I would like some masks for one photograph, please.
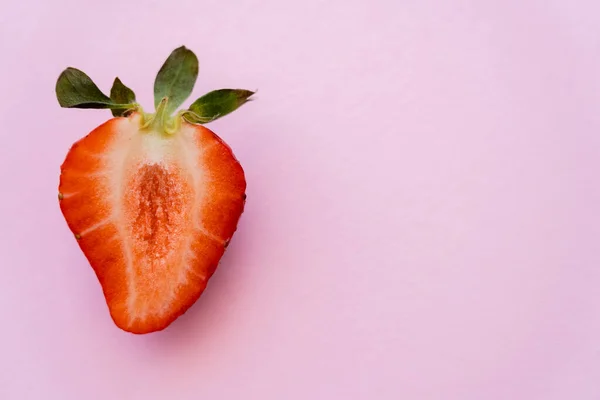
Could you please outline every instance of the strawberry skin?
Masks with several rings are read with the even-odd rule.
[[[227,144],[208,128],[182,120],[179,127],[171,134],[143,128],[143,114],[134,111],[129,115],[108,120],[72,146],[61,167],[59,190],[60,208],[69,227],[100,282],[111,317],[118,327],[128,332],[140,334],[162,330],[192,306],[204,291],[236,229],[245,205],[246,180],[243,169]]]

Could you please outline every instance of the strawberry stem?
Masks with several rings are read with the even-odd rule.
[[[180,122],[180,116],[171,117],[169,114],[169,110],[168,105],[169,101],[169,97],[164,97],[159,103],[156,108],[156,112],[153,114],[148,114],[142,113],[143,116],[142,129],[150,130],[165,134],[173,134],[179,128]]]
[[[167,107],[169,101],[169,97],[164,97],[157,105],[152,124],[152,128],[156,131],[159,132],[163,131],[168,120]]]

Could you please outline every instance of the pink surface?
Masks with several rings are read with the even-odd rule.
[[[591,400],[600,398],[600,185],[600,4],[596,1],[451,1],[193,1],[177,2],[32,0],[6,3],[0,13],[1,88],[0,205],[0,317],[0,399],[238,399]],[[108,117],[110,112],[59,109],[54,94],[55,79],[69,65],[85,70],[106,91],[117,73],[150,108],[153,77],[170,50],[184,43],[200,57],[200,77],[194,96],[221,87],[259,88],[257,100],[210,126],[230,144],[247,171],[248,207],[222,265],[198,304],[164,332],[136,337],[118,330],[110,319],[98,283],[62,219],[56,199],[59,167],[70,145]]]

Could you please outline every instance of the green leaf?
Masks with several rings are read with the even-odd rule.
[[[135,93],[128,87],[124,85],[118,77],[116,77],[113,83],[110,93],[110,97],[115,103],[122,104],[126,104],[130,105],[134,104],[136,100]],[[125,112],[130,108],[128,106],[124,108],[112,109],[111,111],[114,117],[120,116],[124,116]]]
[[[115,103],[101,91],[85,73],[77,69],[69,67],[62,72],[59,77],[56,84],[56,93],[58,101],[61,107],[70,108],[96,108],[101,109],[114,107]]]
[[[185,115],[189,122],[196,123],[205,123],[213,121],[234,111],[247,102],[251,100],[248,98],[256,92],[240,89],[220,89],[208,93],[196,100],[189,108],[190,113]]]
[[[197,78],[199,69],[198,60],[194,53],[184,46],[181,46],[173,51],[162,66],[157,75],[154,84],[154,102],[156,108],[163,98],[168,97],[169,99],[167,107],[165,111],[168,116],[174,111],[188,98],[192,91]]]

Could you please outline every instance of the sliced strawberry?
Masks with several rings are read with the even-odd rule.
[[[73,146],[62,165],[59,190],[62,195],[60,207],[69,226],[78,239],[80,246],[100,280],[113,320],[121,328],[138,334],[162,329],[184,312],[197,300],[214,272],[228,242],[235,231],[244,207],[245,180],[243,170],[228,146],[207,128],[184,122],[177,135],[164,136],[159,133],[140,131],[140,114],[134,113],[127,118],[115,118],[100,126]]]
[[[89,105],[101,104],[95,108],[112,108],[114,115],[126,115],[110,119],[73,145],[61,167],[59,190],[60,207],[66,221],[99,280],[112,318],[116,325],[125,331],[141,334],[163,329],[181,315],[200,297],[235,231],[244,208],[246,184],[244,172],[229,146],[214,133],[198,123],[208,122],[230,112],[246,101],[239,90],[209,96],[209,102],[197,100],[196,105],[172,118],[168,117],[168,95],[159,101],[156,114],[144,114],[137,105],[128,111],[130,105],[97,96],[65,107],[93,108]],[[84,76],[77,75],[80,71],[72,70],[59,78],[77,90],[61,87],[73,96],[93,92]],[[118,81],[111,92],[130,102],[135,99],[133,92]],[[173,64],[181,52],[190,51],[181,47],[173,53],[164,65]],[[57,84],[58,101],[72,98],[62,94]],[[210,115],[203,112],[203,108],[212,110]],[[170,94],[178,101],[183,101],[175,94]]]

